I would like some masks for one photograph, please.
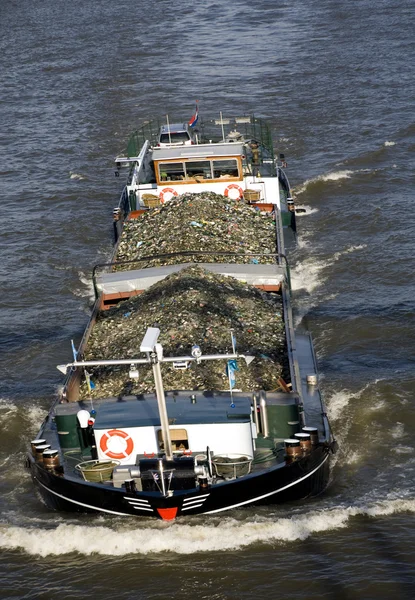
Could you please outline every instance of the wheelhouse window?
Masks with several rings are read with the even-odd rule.
[[[176,181],[185,179],[184,165],[180,161],[180,163],[173,162],[175,163],[165,163],[159,164],[159,175],[161,181]]]
[[[212,179],[211,161],[190,161],[185,163],[186,179]]]
[[[238,179],[240,177],[237,158],[234,159],[219,159],[182,161],[163,163],[158,164],[159,181],[185,181],[190,182],[194,181],[201,182],[204,180]]]
[[[185,131],[181,132],[174,132],[161,134],[159,140],[160,144],[166,145],[171,144],[184,144],[190,141],[190,135]]]
[[[236,159],[228,159],[226,160],[214,160],[213,163],[214,174],[214,178],[223,178],[238,177],[238,165]]]

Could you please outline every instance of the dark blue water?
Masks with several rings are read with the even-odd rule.
[[[0,510],[0,598],[72,599],[85,597],[130,599],[187,598],[231,599],[254,598],[412,599],[414,574],[415,452],[415,333],[414,260],[415,249],[414,176],[415,125],[411,106],[415,91],[414,6],[409,0],[343,3],[334,0],[248,3],[168,1],[103,3],[55,0],[3,0],[0,9],[0,134],[3,147],[0,184],[2,219],[0,274]],[[275,134],[275,148],[286,155],[290,180],[306,213],[299,217],[300,243],[292,259],[297,324],[309,326],[314,337],[328,410],[341,447],[328,494],[293,509],[266,507],[256,512],[247,509],[219,518],[185,519],[175,524],[50,513],[37,501],[23,463],[26,441],[34,436],[62,380],[54,365],[70,358],[70,339],[80,340],[92,301],[91,269],[110,254],[112,208],[117,205],[122,182],[114,177],[112,160],[124,146],[129,133],[146,119],[167,115],[187,120],[199,99],[201,116],[254,113],[267,119]]]

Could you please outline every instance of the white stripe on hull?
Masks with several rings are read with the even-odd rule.
[[[226,507],[205,512],[204,514],[211,514],[220,512],[242,506],[247,504],[254,503],[260,500],[280,492],[299,483],[309,477],[313,474],[325,463],[329,456],[328,453],[324,460],[312,471],[303,477],[279,489],[274,491],[257,497],[252,499],[231,505]]]
[[[62,495],[52,490],[45,486],[42,482],[38,481],[39,484],[45,489],[49,492],[69,502],[94,510],[121,516],[132,516],[127,513],[122,513],[106,509],[100,508],[80,502],[73,500]]]
[[[145,499],[126,497],[122,497],[130,503],[139,504],[143,504],[147,506],[149,505],[149,501]]]
[[[192,509],[197,508],[203,505],[203,502],[199,504],[187,505],[188,506],[183,506],[181,510],[182,512],[188,510]]]

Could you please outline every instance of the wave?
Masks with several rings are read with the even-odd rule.
[[[70,172],[70,179],[77,180],[85,180],[86,178],[86,177],[80,174],[74,173],[75,172]]]
[[[353,175],[354,171],[352,170],[339,170],[327,174],[323,174],[311,179],[305,181],[304,183],[294,187],[293,190],[294,194],[298,195],[302,193],[311,185],[321,182],[334,181],[338,181],[344,179],[349,179]]]
[[[300,262],[291,270],[291,282],[293,290],[297,290],[302,289],[309,293],[323,284],[327,277],[322,277],[322,271],[329,268],[345,255],[365,249],[368,245],[364,244],[359,244],[350,246],[333,254],[330,258],[322,259],[311,258]],[[307,247],[309,244],[306,239],[302,246]]]
[[[385,141],[384,144],[385,147],[394,146],[396,145],[396,142],[390,141]]]
[[[325,174],[322,174],[308,180],[303,183],[293,187],[292,191],[293,195],[297,197],[301,194],[305,192],[309,187],[316,186],[321,183],[330,182],[337,182],[346,179],[350,179],[352,176],[360,174],[372,174],[377,172],[377,169],[363,168],[354,170],[348,169],[343,169]],[[389,143],[393,145],[393,142]]]
[[[61,555],[75,553],[86,555],[122,556],[132,554],[140,555],[157,554],[167,552],[183,555],[191,555],[200,552],[235,551],[257,543],[265,544],[288,543],[306,539],[318,533],[333,531],[347,527],[350,520],[357,516],[376,518],[404,512],[415,513],[415,498],[395,498],[372,503],[363,503],[359,506],[342,506],[329,509],[312,510],[304,514],[287,517],[279,517],[273,514],[244,521],[228,518],[210,523],[189,525],[184,523],[143,522],[135,528],[131,526],[131,519],[127,519],[127,523],[117,523],[112,526],[102,525],[99,519],[96,526],[61,523],[54,528],[10,526],[5,524],[0,525],[0,547],[4,550],[21,550],[30,555],[40,556]]]
[[[361,389],[354,392],[348,391],[344,389],[333,393],[327,401],[328,414],[330,422],[334,422],[344,417],[344,411],[351,400],[358,399],[370,388],[375,386],[385,379],[379,378],[367,383]],[[380,401],[376,400],[377,404]]]

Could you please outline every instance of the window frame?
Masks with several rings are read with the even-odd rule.
[[[164,185],[167,183],[177,185],[185,185],[199,183],[218,183],[222,182],[223,183],[243,180],[243,173],[241,156],[211,156],[198,159],[193,157],[169,159],[154,161],[156,180],[158,185]],[[203,163],[210,162],[211,175],[213,176],[216,169],[214,166],[215,161],[218,162],[231,161],[235,161],[236,165],[237,175],[235,176],[231,175],[227,176],[206,178],[196,178],[194,177],[176,180],[162,179],[161,175],[164,164],[165,165],[173,164],[182,165],[183,169],[184,177],[187,177],[186,167],[186,163],[191,163],[193,164],[198,162]]]

